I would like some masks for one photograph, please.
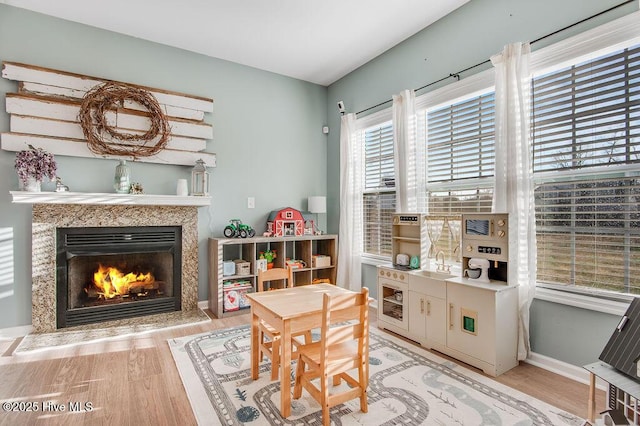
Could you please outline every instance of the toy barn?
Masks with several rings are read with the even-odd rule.
[[[312,214],[307,212],[302,212],[291,207],[287,207],[279,210],[275,210],[270,213],[267,220],[267,233],[272,236],[278,237],[287,236],[300,236],[313,234],[315,229],[315,222]]]

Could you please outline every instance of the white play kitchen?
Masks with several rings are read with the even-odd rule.
[[[436,267],[430,267],[428,257],[430,216],[416,213],[394,214],[392,225],[393,265],[378,266],[378,326],[418,342],[424,347],[438,351],[483,370],[486,374],[497,376],[517,365],[518,309],[518,296],[517,283],[508,283],[508,214],[467,214],[453,218],[459,225],[449,227],[460,232],[453,241],[459,242],[462,251],[460,272],[452,272],[440,252],[435,255]]]

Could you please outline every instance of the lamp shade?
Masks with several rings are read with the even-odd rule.
[[[312,196],[308,198],[308,211],[312,213],[326,213],[326,196]]]

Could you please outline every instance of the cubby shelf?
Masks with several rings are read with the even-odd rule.
[[[294,285],[307,285],[318,279],[327,280],[331,283],[336,283],[337,235],[305,235],[294,237],[217,238],[210,238],[208,243],[209,283],[209,308],[217,318],[247,313],[249,309],[241,307],[231,310],[225,309],[225,300],[224,283],[228,281],[249,281],[251,285],[250,291],[255,291],[257,274],[256,261],[262,252],[268,249],[276,251],[277,256],[274,261],[274,267],[284,267],[288,259],[302,260],[305,267],[293,269],[294,275]],[[242,259],[250,264],[250,274],[224,276],[224,262]],[[331,263],[327,266],[315,266],[313,259],[317,255],[329,256]]]

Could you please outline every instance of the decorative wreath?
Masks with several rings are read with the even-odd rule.
[[[151,156],[161,151],[166,145],[171,132],[168,120],[154,96],[143,89],[119,83],[108,82],[93,88],[87,92],[83,99],[78,117],[90,150],[96,154],[125,155],[136,157],[144,157]],[[149,113],[150,127],[144,134],[123,133],[118,131],[107,123],[105,113],[123,106],[126,100],[141,104]],[[132,144],[114,144],[104,140],[105,133],[118,141],[124,141],[143,142]],[[158,142],[154,145],[149,145],[145,143],[154,139],[160,134]]]

